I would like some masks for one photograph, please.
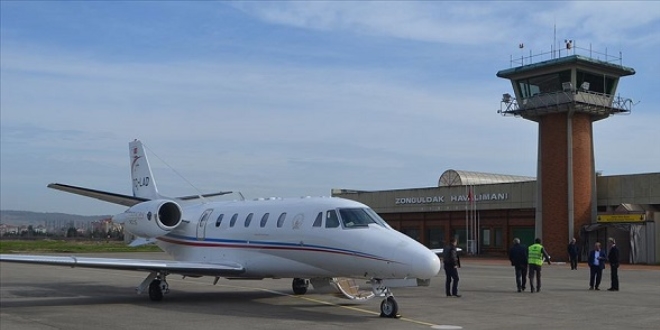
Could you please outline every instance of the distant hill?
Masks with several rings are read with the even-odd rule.
[[[4,210],[0,210],[0,224],[19,225],[28,225],[34,223],[43,223],[47,221],[60,220],[72,221],[77,223],[80,222],[92,222],[112,217],[109,215],[102,215],[86,216],[61,213],[47,213],[24,211]]]

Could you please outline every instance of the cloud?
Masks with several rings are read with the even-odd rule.
[[[606,2],[589,12],[583,3],[469,2],[234,2],[228,3],[195,3],[191,12],[185,4],[141,3],[135,12],[130,2],[113,9],[129,16],[105,16],[103,23],[89,24],[84,36],[114,34],[110,42],[71,42],[83,37],[70,28],[50,34],[44,22],[43,36],[30,38],[32,25],[21,23],[20,15],[3,21],[0,85],[1,203],[29,207],[31,193],[43,200],[43,207],[64,211],[62,204],[73,203],[90,214],[100,203],[74,196],[51,198],[45,184],[54,181],[125,193],[129,192],[126,144],[137,137],[146,144],[161,191],[167,195],[185,195],[200,191],[241,190],[247,197],[272,196],[328,195],[331,188],[382,189],[435,185],[440,174],[448,168],[534,176],[536,169],[536,123],[498,116],[496,112],[502,92],[510,92],[510,82],[495,77],[495,72],[508,66],[509,50],[524,40],[534,50],[549,45],[556,16],[559,35],[625,44],[634,52],[657,49],[657,15],[650,14],[656,4]],[[597,165],[606,171],[648,171],[657,160],[657,153],[637,153],[629,144],[652,150],[647,138],[619,139],[611,131],[637,132],[654,136],[647,123],[659,121],[653,110],[659,99],[652,90],[657,64],[638,55],[630,62],[640,73],[622,82],[620,92],[643,101],[630,117],[609,119],[595,124]],[[171,18],[175,10],[183,16],[164,31],[130,18],[147,12],[151,5]],[[591,17],[594,11],[608,17],[621,10],[617,32]],[[77,11],[61,10],[46,22],[64,22]],[[627,5],[646,9],[637,20],[628,19]],[[117,32],[97,30],[104,25],[124,27]],[[141,37],[150,39],[136,43],[127,40]],[[609,41],[600,29],[617,37]],[[144,18],[147,22],[160,19],[155,16]],[[93,9],[106,4],[93,3]]]
[[[436,4],[420,2],[319,2],[284,2],[254,3],[247,2],[235,3],[236,7],[258,18],[271,23],[325,31],[338,31],[375,36],[382,36],[421,41],[461,44],[476,44],[504,39],[505,31],[489,30],[490,26],[498,23],[497,13],[501,11],[495,8],[486,11],[482,9],[480,4],[465,3],[458,7],[450,3]],[[473,24],[475,19],[483,24]]]
[[[660,31],[650,28],[660,22],[660,4],[646,1],[604,2],[595,7],[591,2],[571,1],[557,1],[534,3],[488,1],[452,2],[354,2],[317,1],[313,2],[277,2],[259,3],[245,2],[233,3],[236,7],[248,14],[269,23],[322,31],[394,38],[443,44],[499,47],[508,43],[513,47],[521,42],[549,52],[553,39],[553,26],[557,27],[559,40],[576,39],[602,45],[602,47],[647,43],[657,45],[660,41]]]

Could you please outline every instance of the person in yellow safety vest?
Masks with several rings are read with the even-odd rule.
[[[535,242],[536,243],[528,247],[528,270],[531,292],[539,292],[541,288],[541,270],[544,259],[550,264],[550,257],[541,244],[541,239],[536,237]],[[534,277],[536,277],[536,290],[534,284]]]

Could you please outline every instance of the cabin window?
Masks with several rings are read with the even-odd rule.
[[[277,223],[277,227],[280,228],[283,226],[285,218],[286,218],[286,213],[282,213],[279,217]]]
[[[220,214],[217,219],[215,225],[215,227],[220,227],[221,224],[224,216],[224,214]]]
[[[326,223],[325,227],[328,228],[334,228],[339,227],[339,220],[337,214],[335,210],[330,210],[326,212]]]
[[[230,220],[230,227],[234,227],[234,226],[236,222],[238,217],[238,213],[235,213]]]
[[[322,225],[323,212],[319,212],[313,224],[313,227],[321,227]]]
[[[367,227],[371,223],[377,223],[364,208],[343,208],[338,210],[339,212],[343,226],[346,228]]]
[[[245,227],[249,227],[250,224],[254,214],[252,213],[251,213],[246,217],[244,225]]]
[[[260,227],[265,227],[269,216],[269,213],[265,213],[262,217],[260,223]]]

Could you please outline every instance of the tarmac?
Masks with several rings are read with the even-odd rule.
[[[380,297],[361,304],[333,295],[315,293],[311,288],[305,296],[292,295],[290,279],[247,280],[221,280],[214,286],[211,277],[191,278],[171,275],[167,278],[171,291],[161,302],[151,302],[146,294],[136,295],[134,288],[146,277],[147,273],[7,263],[0,263],[0,329],[145,329],[156,328],[179,329],[339,329],[542,329],[656,329],[660,324],[660,266],[623,265],[619,272],[621,291],[607,292],[610,282],[609,268],[604,271],[601,291],[588,291],[589,268],[582,262],[575,271],[565,264],[543,265],[542,289],[539,293],[516,292],[513,267],[505,260],[463,258],[459,286],[460,298],[447,298],[444,291],[444,271],[432,280],[430,287],[393,288],[402,318],[392,319],[379,317]],[[112,253],[93,256],[122,258],[167,259],[165,253]]]

